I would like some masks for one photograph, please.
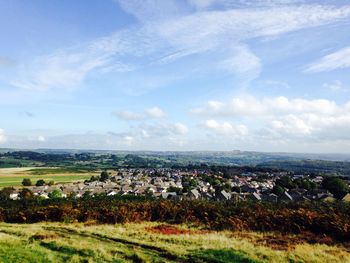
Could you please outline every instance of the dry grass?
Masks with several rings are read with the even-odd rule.
[[[282,238],[271,233],[256,233],[252,232],[234,233],[227,231],[205,231],[187,226],[166,226],[174,230],[170,236],[165,231],[157,232],[148,230],[165,228],[156,223],[105,225],[95,225],[52,223],[45,223],[26,225],[19,225],[0,223],[0,262],[46,262],[80,262],[84,261],[93,262],[189,262],[228,262],[338,262],[350,262],[350,254],[343,246],[326,244],[309,244],[302,241],[292,245],[295,236],[285,236],[284,240],[290,239],[290,244],[284,247],[275,247],[270,244],[276,236],[277,241]],[[18,255],[18,259],[5,260],[15,250]],[[25,261],[21,261],[22,254],[26,257]]]

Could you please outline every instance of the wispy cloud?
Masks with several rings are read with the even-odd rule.
[[[137,113],[129,111],[118,111],[113,113],[115,116],[122,120],[129,121],[137,121],[149,119],[162,118],[166,116],[165,112],[161,109],[158,107],[153,107],[151,108],[146,109],[141,113]]]
[[[334,92],[343,92],[348,90],[344,85],[342,81],[338,80],[334,80],[333,82],[325,83],[324,82],[323,87],[330,90]]]
[[[313,63],[308,66],[307,67],[305,71],[310,73],[331,71],[333,70],[346,68],[350,67],[350,47],[346,47],[333,53],[327,55],[323,57],[319,60]]]
[[[278,35],[294,31],[341,21],[350,16],[350,6],[339,7],[315,5],[264,5],[257,9],[247,5],[241,8],[233,8],[226,4],[226,9],[213,9],[193,12],[187,5],[181,5],[176,1],[143,1],[131,0],[129,1],[118,1],[124,10],[139,19],[139,24],[104,37],[78,46],[60,50],[48,55],[20,65],[18,78],[10,83],[19,88],[40,91],[55,89],[73,90],[81,86],[88,77],[96,73],[105,74],[112,71],[117,72],[131,72],[136,69],[164,67],[169,64],[195,54],[200,54],[208,58],[209,67],[223,70],[242,77],[244,83],[258,76],[262,67],[260,60],[250,49],[246,42],[251,39]],[[191,1],[204,6],[211,5],[213,1]],[[206,69],[208,65],[197,65],[197,70]],[[264,1],[267,3],[287,1]],[[152,71],[147,75],[153,78]],[[240,64],[243,59],[248,63]],[[321,67],[313,66],[313,70]],[[153,63],[158,60],[159,64]],[[348,64],[343,63],[343,67]]]

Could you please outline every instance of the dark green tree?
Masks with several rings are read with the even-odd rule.
[[[276,180],[276,184],[282,187],[285,187],[289,189],[293,189],[295,186],[291,178],[289,177],[291,176],[282,176],[282,177]]]
[[[29,178],[24,178],[22,181],[22,185],[25,186],[32,186],[32,182],[31,181]]]
[[[335,177],[325,177],[322,182],[322,187],[330,192],[337,198],[342,198],[345,194],[349,192],[349,187],[347,183],[343,180],[339,178]]]
[[[174,192],[178,194],[180,194],[182,191],[182,189],[178,187],[170,186],[167,190],[167,192]]]
[[[92,196],[92,192],[90,191],[85,191],[82,196],[82,198],[87,199],[91,198]]]
[[[109,175],[107,171],[102,171],[100,177],[100,181],[107,181],[109,179]]]
[[[272,190],[272,192],[278,196],[281,196],[284,192],[285,191],[284,188],[278,185],[275,185]]]
[[[36,186],[44,186],[45,185],[45,181],[43,179],[39,179],[38,181],[37,179]]]

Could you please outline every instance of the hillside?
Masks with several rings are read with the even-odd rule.
[[[218,232],[203,230],[183,225],[177,226],[152,223],[105,225],[94,225],[92,221],[86,224],[76,223],[67,224],[61,223],[13,224],[0,223],[0,262],[7,262],[133,262],[253,262],[350,262],[350,253],[342,246],[327,245],[327,240],[315,240],[309,236],[290,236],[267,233],[263,234],[254,232],[236,232],[224,231]],[[307,244],[317,242],[324,244]]]

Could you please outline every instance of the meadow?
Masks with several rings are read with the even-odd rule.
[[[264,262],[350,262],[350,254],[345,247],[326,244],[309,244],[292,236],[269,233],[220,231],[209,231],[187,225],[167,225],[153,222],[107,225],[96,225],[92,222],[80,223],[50,223],[46,222],[33,224],[16,224],[0,223],[0,262],[125,262],[211,262],[215,263],[228,262],[245,262],[249,263]],[[271,243],[271,235],[275,236],[274,240],[279,242]]]
[[[42,179],[46,181],[53,181],[56,183],[63,183],[77,181],[82,181],[88,179],[93,175],[97,175],[100,173],[89,170],[84,170],[64,168],[49,168],[28,167],[24,168],[0,168],[0,187],[13,186],[21,186],[22,180],[25,178],[30,178],[34,185],[37,180]]]

